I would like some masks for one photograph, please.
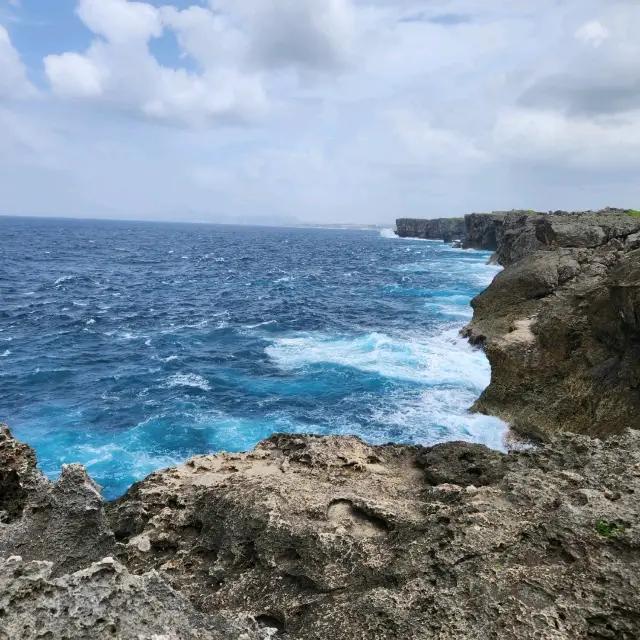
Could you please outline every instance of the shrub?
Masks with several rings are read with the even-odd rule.
[[[612,522],[608,522],[600,518],[595,524],[595,530],[601,537],[608,538],[625,532],[625,527]]]

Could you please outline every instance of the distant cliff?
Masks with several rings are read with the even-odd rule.
[[[465,222],[464,218],[448,218],[426,219],[399,218],[396,222],[396,232],[398,236],[405,238],[415,238],[437,240],[443,240],[447,242],[451,242],[458,239],[463,239],[465,235]]]

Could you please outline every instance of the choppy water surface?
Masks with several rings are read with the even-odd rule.
[[[36,448],[43,471],[55,478],[64,462],[82,461],[111,498],[153,470],[204,452],[244,450],[276,431],[359,435],[370,442],[434,443],[458,438],[500,447],[504,425],[495,419],[465,412],[489,381],[490,371],[486,357],[457,337],[458,329],[471,317],[470,300],[490,282],[498,269],[484,265],[489,254],[456,250],[437,242],[402,240],[375,232],[59,220],[0,218],[0,420],[9,423],[16,435]]]

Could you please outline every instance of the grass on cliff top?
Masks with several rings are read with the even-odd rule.
[[[640,218],[640,211],[638,210],[633,210],[633,209],[629,211],[628,210],[627,215],[633,217]]]
[[[595,530],[600,536],[604,538],[608,538],[616,535],[624,533],[626,527],[610,522],[608,522],[600,518],[595,524]]]

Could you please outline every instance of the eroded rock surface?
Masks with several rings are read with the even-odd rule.
[[[483,345],[492,366],[492,382],[475,405],[475,409],[505,418],[518,431],[544,436],[560,430],[603,436],[640,426],[640,218],[608,212],[591,214],[533,215],[514,213],[505,218],[496,260],[507,267],[473,302],[474,317],[463,333],[475,343]]]
[[[356,438],[275,435],[249,453],[196,457],[176,468],[157,472],[132,487],[124,497],[98,509],[115,541],[111,560],[100,557],[101,546],[88,544],[78,550],[81,570],[61,573],[74,549],[58,559],[60,543],[49,526],[38,547],[41,562],[17,559],[5,536],[21,520],[30,518],[28,504],[16,522],[0,525],[0,537],[8,555],[0,570],[0,637],[245,638],[266,637],[301,640],[349,639],[602,638],[631,639],[640,636],[640,593],[636,585],[640,564],[640,435],[633,431],[603,442],[582,436],[559,436],[535,449],[504,454],[461,442],[428,447],[390,445],[372,448]],[[70,520],[82,518],[78,510],[68,510]]]
[[[252,621],[231,620],[222,616],[209,616],[197,612],[186,598],[173,589],[154,571],[141,575],[132,575],[121,565],[111,558],[107,558],[71,575],[52,578],[52,562],[25,562],[17,555],[0,562],[0,640],[62,639],[181,640],[257,640],[261,636]]]

